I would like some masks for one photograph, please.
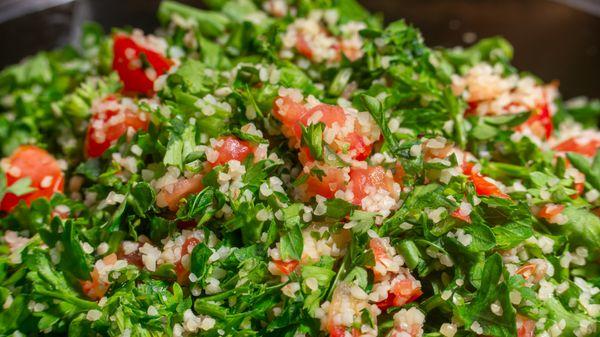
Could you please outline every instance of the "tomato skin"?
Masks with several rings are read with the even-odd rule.
[[[352,168],[350,171],[350,180],[352,183],[352,191],[354,195],[353,203],[357,205],[361,204],[362,199],[366,197],[368,193],[367,188],[384,189],[392,193],[393,189],[393,177],[389,176],[384,168],[380,166],[372,166],[365,169],[363,168]]]
[[[385,310],[391,307],[400,307],[404,305],[412,302],[418,299],[423,293],[420,288],[413,286],[413,281],[409,279],[405,279],[398,282],[390,292],[385,300],[381,301],[376,304],[380,310]]]
[[[22,178],[28,177],[31,181],[31,187],[36,190],[24,195],[18,196],[11,193],[7,193],[0,202],[0,211],[10,212],[22,200],[29,206],[33,200],[40,198],[50,199],[54,193],[62,193],[64,189],[64,175],[54,157],[44,150],[36,146],[30,145],[21,145],[6,159],[11,168],[14,167],[18,172],[18,176],[13,176],[10,172],[6,172],[5,175],[7,186],[10,186]],[[52,179],[49,186],[41,187],[46,184],[43,179],[50,179],[46,177],[51,177]]]
[[[547,220],[549,220],[555,216],[561,213],[565,208],[565,206],[563,205],[557,204],[559,205],[551,204],[547,204],[542,207],[538,213],[538,216]]]
[[[182,246],[181,252],[181,256],[183,256],[187,254],[191,254],[191,252],[195,246],[201,242],[200,240],[194,237],[191,237],[187,239]]]
[[[300,33],[298,33],[296,44],[296,48],[298,52],[304,56],[309,59],[312,59],[313,55],[312,49],[310,47],[304,36],[304,34]]]
[[[550,138],[552,134],[553,130],[552,115],[551,117],[549,106],[546,102],[535,109],[536,113],[531,115],[527,121],[521,126],[516,129],[520,129],[524,126],[531,127],[535,134],[541,137],[543,135],[546,140]]]
[[[560,152],[574,152],[586,156],[590,157],[594,157],[600,147],[600,139],[591,139],[586,143],[578,142],[577,137],[572,137],[562,142],[554,147],[554,150]]]
[[[363,161],[367,159],[371,153],[372,149],[372,146],[366,144],[362,136],[357,133],[352,133],[347,136],[347,138],[350,143],[350,151],[354,150],[356,154],[353,158],[359,161]]]
[[[534,337],[536,322],[526,317],[519,315],[517,315],[517,327],[518,332],[517,337]]]
[[[296,268],[299,264],[299,261],[295,260],[288,261],[286,262],[279,260],[273,260],[273,262],[279,271],[286,275],[290,275]]]
[[[466,216],[460,213],[460,208],[451,213],[451,216],[459,220],[469,223],[473,222],[472,221],[470,217],[470,215],[466,215]]]
[[[81,286],[84,293],[90,298],[94,300],[98,300],[102,298],[105,294],[110,286],[110,284],[100,280],[100,276],[98,271],[95,267],[89,276],[91,276],[91,280],[80,281]],[[102,259],[103,263],[108,266],[116,263],[118,259],[116,254],[113,253],[106,256]]]
[[[344,326],[340,325],[336,325],[330,324],[328,331],[329,330],[330,337],[345,337],[345,333],[346,329]]]
[[[521,275],[524,279],[528,280],[531,276],[535,275],[536,271],[536,265],[534,264],[526,264],[522,266],[514,273]]]
[[[474,166],[474,163],[468,162],[463,165],[463,173],[469,177],[474,186],[476,190],[477,195],[484,196],[493,196],[505,199],[510,199],[510,196],[502,192],[496,185],[491,182],[487,181],[483,175],[473,170]]]
[[[217,147],[216,145],[214,149],[217,153],[218,151],[218,156],[214,162],[210,163],[212,167],[225,164],[232,160],[236,160],[240,162],[244,161],[248,155],[254,151],[254,148],[249,141],[241,140],[232,136],[227,136],[219,138]]]
[[[108,108],[96,112],[91,118],[87,129],[85,145],[85,154],[90,158],[95,158],[99,157],[117,141],[122,136],[127,133],[127,129],[131,128],[136,131],[141,130],[147,130],[149,125],[149,120],[141,113],[137,113],[126,108],[121,107],[117,109]],[[117,97],[113,95],[108,95],[100,104],[100,109],[105,108],[101,105],[109,106],[110,103],[119,104]],[[116,124],[110,121],[115,119],[120,120]],[[97,134],[102,134],[103,139],[98,139]]]
[[[282,96],[275,99],[273,106],[273,115],[283,124],[282,131],[284,135],[297,141],[301,138],[302,132],[300,121],[304,119],[306,114],[308,113],[308,109],[301,102],[297,102],[288,96]]]
[[[306,181],[306,199],[318,195],[330,199],[334,197],[336,192],[345,188],[345,182],[342,170],[334,167],[317,167],[315,168],[324,171],[325,175],[320,177],[311,173]]]
[[[505,199],[511,199],[508,195],[504,193],[494,184],[486,180],[482,175],[478,174],[472,174],[471,179],[475,187],[476,191],[478,195],[489,196],[493,196]]]
[[[160,207],[168,207],[172,211],[176,211],[179,207],[179,201],[184,198],[194,193],[199,193],[203,188],[202,179],[201,175],[192,176],[194,177],[182,179],[172,184],[171,186],[163,188],[157,195],[156,204]]]
[[[126,34],[118,33],[113,36],[113,60],[112,67],[118,73],[120,78],[123,83],[125,92],[137,93],[151,96],[154,92],[154,80],[159,76],[167,72],[174,63],[163,55],[138,44],[133,38]],[[153,78],[149,78],[148,73],[145,69],[153,69],[154,74]],[[148,63],[149,68],[144,69],[142,59]]]
[[[465,112],[465,116],[473,116],[477,115],[477,109],[479,105],[479,103],[475,101],[474,101],[467,102],[468,106]]]

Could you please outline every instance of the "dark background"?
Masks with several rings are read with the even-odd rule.
[[[566,97],[583,95],[600,98],[600,0],[565,0],[559,1],[539,0],[369,0],[361,2],[373,12],[382,13],[387,21],[404,18],[421,29],[428,44],[434,46],[444,46],[469,45],[474,37],[480,38],[497,35],[504,35],[515,47],[515,66],[533,72],[547,81],[559,79],[561,83],[561,90]],[[135,26],[150,31],[157,25],[155,13],[159,0],[0,0],[0,68],[19,61],[23,57],[40,50],[52,48],[77,41],[79,27],[86,21],[98,21],[108,30],[112,26]],[[201,0],[185,0],[184,2],[201,7]]]

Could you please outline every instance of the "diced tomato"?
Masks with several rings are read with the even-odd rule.
[[[475,101],[472,101],[467,103],[468,105],[467,109],[465,111],[465,116],[472,116],[477,115],[477,109],[479,105],[479,103]]]
[[[394,177],[394,181],[397,182],[402,188],[404,185],[404,180],[406,176],[406,173],[403,167],[400,163],[397,163],[395,168]]]
[[[585,189],[585,183],[583,182],[575,182],[574,184],[574,188],[576,192],[570,196],[573,199],[575,199],[581,195],[582,195]]]
[[[345,335],[346,327],[345,327],[341,325],[336,325],[330,324],[328,331],[329,330],[330,337],[345,337]]]
[[[547,204],[542,207],[538,213],[538,216],[547,220],[549,220],[555,216],[559,214],[565,209],[565,205],[555,204]]]
[[[387,251],[387,247],[382,239],[375,237],[377,238],[372,238],[369,242],[369,247],[373,252],[376,262],[385,258],[389,258]]]
[[[323,171],[324,175],[319,177],[317,174],[310,173],[306,183],[306,198],[310,198],[314,196],[319,195],[329,199],[333,198],[336,191],[345,189],[345,182],[342,170],[334,167],[316,167],[313,169]]]
[[[357,133],[353,132],[346,137],[350,144],[350,151],[355,151],[354,159],[359,161],[363,161],[367,159],[371,153],[372,149],[372,146],[366,144],[363,137]]]
[[[462,166],[463,173],[468,176],[472,175],[474,173],[473,170],[475,163],[471,162],[467,162],[465,161]]]
[[[298,52],[304,56],[309,59],[312,59],[313,55],[312,49],[310,47],[304,36],[300,31],[297,36],[296,43],[296,48]]]
[[[410,303],[414,301],[420,297],[423,293],[418,285],[418,283],[410,279],[406,279],[398,282],[394,287],[392,291],[395,295],[394,304],[396,306],[401,306],[405,304]]]
[[[122,106],[116,96],[110,94],[95,106],[97,110],[92,116],[87,131],[85,145],[85,152],[88,157],[94,158],[100,156],[131,128],[136,131],[148,129],[149,121],[145,113],[138,113],[133,111],[129,108]]]
[[[536,322],[526,317],[519,315],[517,315],[517,330],[518,332],[517,337],[533,337],[535,333],[535,330]]]
[[[181,253],[182,258],[185,254],[190,254],[194,247],[200,243],[200,240],[194,237],[191,237],[187,239],[182,246]]]
[[[126,260],[128,264],[133,265],[134,265],[139,268],[143,268],[144,264],[143,262],[142,255],[139,251],[136,250],[136,251],[129,254],[124,254],[119,258]]]
[[[99,281],[99,276],[98,272],[95,268],[91,273],[91,281],[88,280],[81,282],[82,289],[85,294],[91,299],[98,300],[102,298],[108,289],[110,285],[107,283]]]
[[[393,293],[388,293],[388,295],[386,299],[376,303],[377,307],[382,311],[384,311],[388,309],[389,308],[394,306],[394,302],[395,296]]]
[[[179,201],[184,198],[192,194],[200,192],[203,188],[201,175],[196,175],[190,178],[185,178],[163,188],[157,195],[157,206],[162,207],[167,207],[172,211],[176,211],[179,207]]]
[[[392,260],[392,256],[390,255],[390,251],[392,248],[388,242],[380,238],[376,237],[370,239],[369,243],[369,247],[372,251],[375,259],[375,264],[372,268],[374,275],[375,281],[378,281],[384,279],[388,272],[388,267]]]
[[[279,260],[273,260],[273,262],[279,271],[286,275],[289,275],[295,270],[299,263],[299,261],[295,260],[288,261],[286,262]]]
[[[231,136],[220,137],[218,141],[218,145],[214,149],[218,154],[216,161],[210,163],[213,167],[216,166],[225,164],[232,160],[236,160],[242,163],[248,155],[254,151],[254,149],[251,143],[247,141],[241,140],[235,137]]]
[[[275,117],[284,124],[283,132],[288,137],[293,137],[300,139],[302,133],[299,121],[300,122],[308,112],[308,110],[302,102],[297,102],[288,96],[278,97],[274,102],[273,111]]]
[[[523,276],[523,278],[527,280],[531,277],[535,275],[536,271],[536,265],[534,264],[526,264],[517,269],[516,274]]]
[[[462,221],[469,223],[473,222],[472,221],[470,217],[470,215],[464,215],[460,212],[460,208],[451,213],[451,216]]]
[[[98,271],[95,267],[89,276],[91,276],[91,280],[80,281],[82,288],[83,292],[91,299],[98,300],[102,298],[105,294],[110,286],[110,284],[106,282],[100,280],[100,276]],[[102,260],[104,264],[108,266],[116,263],[118,258],[116,254],[113,253],[104,257]]]
[[[11,156],[5,159],[8,169],[5,173],[7,187],[12,185],[23,178],[29,178],[31,181],[30,187],[34,189],[32,192],[19,196],[11,193],[6,193],[0,203],[0,211],[10,212],[22,200],[29,206],[33,200],[40,198],[50,199],[54,193],[62,193],[64,185],[64,176],[55,158],[46,151],[38,147],[30,145],[24,145],[19,147],[13,152]]]
[[[160,53],[138,44],[133,38],[128,35],[121,33],[113,35],[113,61],[112,66],[117,72],[124,85],[124,92],[138,93],[146,95],[152,95],[154,91],[154,81],[159,76],[167,72],[173,64],[173,62]]]
[[[382,166],[372,166],[365,169],[361,168],[352,168],[350,172],[350,180],[352,184],[352,190],[354,197],[353,203],[357,205],[361,204],[362,199],[368,195],[369,189],[383,189],[393,193],[393,178]]]
[[[189,284],[190,280],[189,279],[190,271],[186,269],[185,268],[180,261],[175,264],[175,268],[174,269],[177,279],[177,283],[182,284],[180,285],[185,285]]]
[[[400,307],[404,305],[412,302],[419,298],[423,293],[422,291],[416,282],[410,279],[404,279],[397,282],[392,289],[385,300],[377,303],[377,305],[381,310],[385,310],[391,307]]]
[[[541,137],[545,137],[545,139],[549,139],[551,137],[553,130],[553,125],[548,104],[544,104],[535,109],[533,114],[529,118],[523,125],[529,127],[533,132],[535,134]]]
[[[392,248],[389,243],[381,238],[376,237],[370,239],[369,243],[369,247],[373,253],[376,265],[382,266],[384,269],[374,267],[373,270],[375,275],[375,279],[378,280],[384,277],[387,272],[387,270],[384,274],[380,273],[387,269],[387,265],[391,262],[392,256],[390,255],[390,251]]]
[[[506,199],[510,199],[510,196],[502,192],[497,185],[485,179],[485,177],[478,172],[473,171],[474,163],[468,162],[463,164],[463,173],[469,177],[473,184],[476,190],[476,193],[481,196],[493,196]]]
[[[311,119],[315,119],[319,122],[324,123],[328,127],[332,127],[336,122],[340,127],[344,125],[346,118],[344,110],[339,106],[331,105],[322,103],[315,106],[309,110],[307,114],[304,115],[301,121],[304,126],[308,125]],[[320,118],[313,117],[318,114]]]
[[[477,173],[471,175],[471,179],[475,187],[477,195],[489,196],[493,196],[506,199],[511,199],[508,195],[502,192],[495,184],[488,181],[481,175]]]
[[[597,152],[600,147],[600,139],[593,138],[586,141],[574,137],[566,140],[554,147],[554,151],[565,152],[574,152],[586,156],[591,157],[595,156]]]

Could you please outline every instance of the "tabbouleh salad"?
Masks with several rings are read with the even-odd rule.
[[[468,48],[438,49],[426,47],[418,30],[401,20],[385,26],[380,18],[365,11],[355,0],[206,0],[207,11],[166,0],[157,13],[162,26],[152,35],[136,29],[115,29],[108,34],[94,24],[84,26],[81,45],[38,54],[0,72],[0,307],[0,336],[103,336],[426,337],[481,336],[514,337],[600,336],[600,131],[600,100],[561,101],[557,83],[546,84],[531,74],[521,73],[510,64],[513,48],[502,38],[487,38]]]

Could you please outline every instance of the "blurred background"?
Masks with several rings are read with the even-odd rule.
[[[564,96],[571,97],[582,95],[600,98],[600,0],[363,0],[363,5],[374,12],[383,14],[387,22],[402,18],[420,28],[429,46],[467,46],[481,38],[497,35],[505,36],[515,47],[515,65],[521,69],[531,71],[547,81],[559,79]],[[157,25],[155,13],[160,0],[0,0],[0,69],[40,50],[53,48],[77,41],[81,24],[87,21],[96,21],[103,25],[107,31],[114,26],[128,26],[139,27],[151,32]],[[202,0],[181,0],[194,6],[202,7]]]

